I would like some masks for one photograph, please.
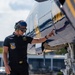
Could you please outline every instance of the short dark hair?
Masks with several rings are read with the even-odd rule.
[[[27,23],[23,20],[21,20],[16,23],[14,29],[15,27],[15,31],[17,29],[20,29],[22,26],[27,27]]]

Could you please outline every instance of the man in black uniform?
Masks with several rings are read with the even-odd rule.
[[[37,43],[41,43],[45,41],[50,37],[53,35],[53,31],[48,35],[47,35],[43,38],[38,39],[34,39],[30,37],[23,35],[26,31],[27,30],[26,26],[27,28],[27,23],[24,21],[22,20],[18,22],[15,24],[15,30],[13,34],[9,36],[6,37],[4,41],[3,52],[3,57],[5,68],[6,73],[10,75],[29,75],[28,70],[27,55],[27,47],[28,43],[35,43],[33,44]],[[9,55],[9,59],[8,57]]]

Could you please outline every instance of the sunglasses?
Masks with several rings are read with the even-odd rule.
[[[25,29],[19,29],[23,32],[26,32],[27,28],[23,28]]]

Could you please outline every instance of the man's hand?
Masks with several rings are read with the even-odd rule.
[[[45,38],[47,39],[51,37],[52,36],[54,36],[54,30],[53,30],[48,34],[50,35],[46,35]]]
[[[10,74],[11,69],[9,65],[6,65],[5,68],[6,73],[9,74]]]
[[[54,30],[53,30],[49,33],[48,37],[49,35],[49,37],[54,36]]]

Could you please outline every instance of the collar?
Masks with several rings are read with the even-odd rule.
[[[14,31],[13,34],[15,37],[22,37],[24,35],[20,36],[22,35],[18,36],[17,33],[16,35]]]

